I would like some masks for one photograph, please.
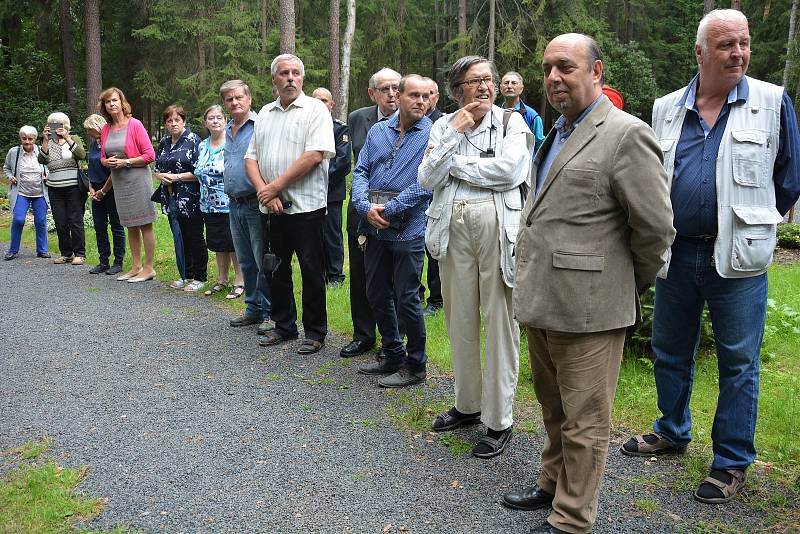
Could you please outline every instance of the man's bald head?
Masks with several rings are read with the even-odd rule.
[[[332,111],[335,105],[331,92],[327,88],[319,87],[312,92],[312,97],[321,101],[328,107],[329,111]]]

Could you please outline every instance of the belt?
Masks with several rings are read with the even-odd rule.
[[[250,194],[240,197],[236,197],[232,195],[228,195],[229,200],[234,202],[238,204],[244,203],[257,198],[257,196],[254,192]]]
[[[676,237],[676,241],[679,240],[686,243],[705,245],[713,245],[716,239],[717,235],[710,235],[688,236],[681,235],[677,234]]]

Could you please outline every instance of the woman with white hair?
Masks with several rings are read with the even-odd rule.
[[[5,261],[15,259],[19,252],[22,233],[28,210],[33,208],[37,255],[41,258],[49,258],[46,219],[48,204],[48,193],[46,183],[46,168],[38,162],[39,148],[36,144],[38,133],[34,126],[24,126],[19,130],[20,145],[13,147],[8,151],[4,165],[4,173],[9,183],[9,200],[12,213],[11,238],[9,248],[4,257]]]
[[[60,256],[53,261],[57,264],[66,264],[81,265],[85,264],[85,243],[83,218],[85,209],[86,195],[79,190],[78,160],[85,159],[86,153],[80,138],[69,134],[71,124],[68,116],[60,111],[49,115],[43,131],[43,140],[38,158],[39,162],[47,165],[48,169],[47,185],[49,189],[50,205],[57,232]]]
[[[99,143],[103,127],[107,124],[106,118],[98,114],[92,114],[85,120],[83,125],[90,140],[88,146],[88,157],[89,193],[92,198],[91,207],[99,259],[99,264],[89,271],[91,275],[106,272],[107,275],[117,275],[121,272],[126,248],[125,230],[120,221],[116,205],[113,186],[109,169],[101,164],[101,151]],[[114,265],[109,263],[112,251],[108,236],[108,227],[110,223],[113,239]]]

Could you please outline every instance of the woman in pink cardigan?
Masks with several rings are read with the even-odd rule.
[[[101,164],[111,169],[110,179],[103,187],[95,192],[95,200],[101,200],[113,185],[117,208],[121,224],[127,228],[132,260],[131,270],[119,276],[117,280],[135,283],[154,279],[156,275],[153,265],[155,242],[153,223],[157,216],[152,200],[152,178],[149,165],[156,157],[147,132],[141,122],[131,116],[131,107],[121,90],[111,86],[100,94],[98,106],[99,111],[109,123],[101,130]],[[145,258],[142,264],[141,245],[144,244]]]

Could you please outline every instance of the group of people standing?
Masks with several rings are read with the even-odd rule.
[[[208,107],[202,119],[211,136],[204,141],[186,128],[184,109],[170,105],[162,115],[167,134],[155,151],[120,90],[111,87],[101,95],[101,115],[88,118],[89,150],[92,199],[99,204],[116,192],[116,211],[107,205],[95,215],[96,220],[117,218],[129,231],[134,268],[119,277],[134,283],[152,278],[154,208],[148,164],[154,161],[159,187],[154,196],[169,214],[181,278],[171,285],[195,292],[205,286],[208,248],[217,251],[218,270],[226,277],[231,263],[244,290],[246,309],[230,326],[258,325],[261,346],[277,346],[299,337],[290,263],[296,254],[301,273],[303,338],[296,353],[313,354],[323,347],[327,333],[326,286],[343,280],[342,191],[344,178],[355,161],[347,224],[353,340],[340,351],[345,358],[371,351],[379,331],[382,351],[357,369],[384,387],[406,387],[426,380],[426,334],[421,281],[424,257],[438,273],[455,379],[455,405],[431,421],[438,433],[481,422],[487,429],[471,452],[480,459],[502,454],[511,440],[520,348],[520,325],[526,328],[536,396],[541,405],[546,436],[536,485],[501,496],[504,506],[520,510],[552,509],[535,533],[584,533],[592,530],[609,442],[610,418],[626,332],[640,317],[638,294],[656,283],[653,342],[660,417],[652,432],[630,438],[620,450],[630,457],[684,452],[691,437],[690,398],[701,311],[706,302],[711,310],[720,369],[720,397],[713,429],[714,461],[693,497],[704,503],[725,503],[736,495],[755,456],[754,442],[760,350],[766,311],[767,270],[775,244],[775,225],[800,196],[800,138],[792,103],[782,88],[745,76],[750,55],[748,20],[737,10],[714,10],[700,21],[694,50],[699,72],[687,86],[655,102],[652,127],[616,108],[603,92],[604,64],[598,43],[584,34],[556,36],[544,50],[542,66],[547,101],[562,114],[545,138],[539,115],[520,100],[522,77],[513,71],[500,78],[493,62],[478,56],[460,57],[447,72],[447,92],[459,109],[445,116],[436,110],[438,87],[430,78],[382,69],[369,78],[368,96],[376,104],[351,112],[347,125],[329,116],[335,103],[325,88],[305,96],[303,61],[282,53],[270,64],[275,100],[253,113],[249,86],[236,79],[219,88],[223,106]],[[82,230],[75,229],[68,208],[78,202],[75,163],[85,154],[64,117],[51,117],[56,137],[37,148],[35,128],[20,130],[21,145],[10,150],[5,167],[17,197],[9,256],[19,253],[19,214],[33,207],[37,230],[37,254],[47,255],[46,237],[38,234],[49,191],[64,263],[83,257]],[[97,269],[110,271],[108,245]],[[122,255],[115,232],[115,266]],[[500,89],[506,106],[493,104]],[[223,290],[227,277],[210,289]]]

